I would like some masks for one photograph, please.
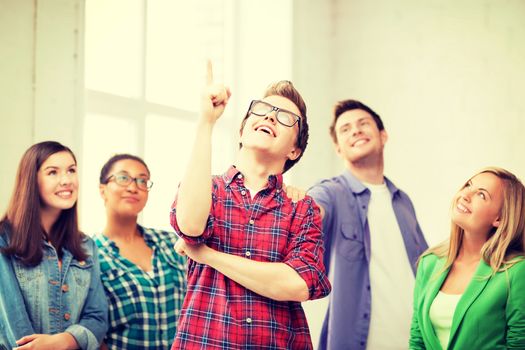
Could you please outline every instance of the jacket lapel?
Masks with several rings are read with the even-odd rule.
[[[423,322],[422,330],[428,330],[423,332],[423,337],[424,337],[429,349],[442,349],[439,340],[436,335],[432,324],[429,315],[430,308],[443,283],[451,268],[449,268],[438,275],[436,274],[443,269],[445,261],[444,257],[436,261],[434,268],[429,278],[424,298],[422,298],[423,304],[419,306],[422,311],[421,315],[424,315],[421,318]]]
[[[455,340],[454,338],[464,317],[466,312],[472,304],[478,297],[483,290],[490,279],[492,272],[491,267],[485,263],[485,262],[482,258],[472,279],[458,303],[454,315],[449,339],[449,344],[452,344]]]

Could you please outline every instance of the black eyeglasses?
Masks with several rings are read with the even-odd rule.
[[[123,187],[128,186],[133,182],[135,182],[138,189],[148,191],[154,186],[152,181],[142,177],[133,177],[126,173],[118,173],[110,176],[106,179],[106,184],[113,179],[116,184]]]
[[[276,118],[279,123],[285,126],[289,127],[293,127],[297,123],[300,130],[300,123],[301,117],[294,113],[287,110],[276,107],[266,102],[258,100],[254,100],[250,102],[249,113],[259,116],[265,116],[274,111],[276,111]]]

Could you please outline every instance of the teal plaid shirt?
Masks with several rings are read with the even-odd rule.
[[[100,234],[94,237],[98,247],[101,272],[101,277],[109,304],[109,329],[104,341],[109,349],[169,349],[175,336],[177,322],[186,290],[185,274],[186,259],[176,253],[173,247],[177,239],[176,233],[150,229],[138,226],[139,231],[143,234],[146,243],[153,251],[152,263],[153,267],[153,277],[119,254],[119,250],[115,243],[104,236]]]

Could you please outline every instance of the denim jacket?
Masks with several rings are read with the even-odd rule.
[[[107,313],[108,307],[100,276],[97,249],[93,241],[86,237],[82,244],[89,258],[84,261],[77,261],[68,250],[63,250],[62,266],[59,270],[57,253],[53,246],[43,240],[44,255],[42,262],[35,267],[26,267],[17,259],[0,254],[0,345],[4,344],[8,348],[16,346],[15,341],[23,336],[35,333],[48,334],[68,332],[75,338],[81,349],[97,349],[105,334],[108,326]],[[7,246],[8,235],[0,235],[0,247]]]

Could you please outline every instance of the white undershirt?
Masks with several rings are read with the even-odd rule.
[[[370,279],[372,303],[371,307],[370,326],[367,346],[368,350],[382,350],[407,349],[409,340],[411,320],[413,306],[412,302],[415,279],[411,268],[402,236],[393,208],[391,194],[385,184],[379,185],[365,184],[371,192],[371,196],[368,211],[368,221],[370,232],[371,253],[370,264]]]
[[[462,295],[463,294],[447,294],[440,291],[439,292],[432,303],[429,312],[429,317],[438,338],[443,349],[446,349],[449,341],[450,334],[454,313],[457,305]]]
[[[252,200],[253,200],[255,196],[258,192],[259,191],[256,191],[253,189],[246,186],[245,187],[248,191],[248,192],[250,195]]]

